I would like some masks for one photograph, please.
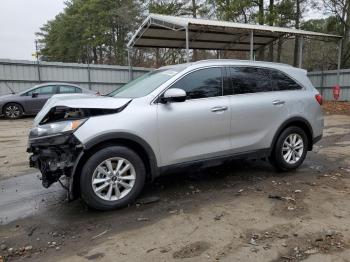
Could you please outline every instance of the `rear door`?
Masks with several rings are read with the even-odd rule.
[[[219,67],[212,67],[195,70],[191,72],[173,84],[170,88],[180,88],[186,91],[187,97],[186,102],[175,102],[164,104],[158,103],[157,107],[158,125],[158,135],[162,166],[202,159],[218,156],[227,153],[231,148],[229,135],[230,131],[230,117],[229,96],[223,96],[223,68]]]
[[[230,79],[234,94],[230,96],[231,116],[231,134],[230,138],[234,153],[244,153],[269,148],[276,130],[286,117],[286,113],[285,100],[281,98],[279,94],[273,90],[273,84],[271,76],[271,70],[267,68],[235,66],[237,67],[230,67]]]

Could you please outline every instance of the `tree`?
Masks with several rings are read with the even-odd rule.
[[[215,15],[217,19],[222,20],[228,21],[248,23],[252,21],[253,20],[254,12],[254,4],[252,1],[244,0],[238,1],[240,0],[213,0],[215,1],[211,1],[211,3],[215,10]]]
[[[340,23],[340,30],[341,34],[343,37],[341,41],[342,41],[342,48],[341,67],[343,68],[350,65],[350,38],[349,40],[350,34],[350,0],[324,0],[324,4],[328,11],[332,12],[333,14],[337,19]]]
[[[119,0],[71,0],[66,2],[66,7],[63,12],[44,25],[37,34],[39,40],[44,46],[41,52],[45,59],[52,61],[92,63],[126,64],[126,43],[129,32],[134,30],[136,25],[140,20],[140,6],[137,1]]]

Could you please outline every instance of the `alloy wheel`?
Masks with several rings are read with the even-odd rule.
[[[6,107],[5,111],[5,115],[9,118],[17,118],[20,114],[21,113],[20,108],[16,105],[11,105],[7,107]]]
[[[295,133],[291,133],[293,134],[288,135],[284,141],[283,143],[282,150],[283,157],[285,161],[289,164],[294,164],[298,162],[302,156],[304,149],[304,143],[302,138],[299,134]]]
[[[115,158],[110,158],[104,161],[97,166],[92,176],[92,186],[95,194],[100,198],[107,201],[114,201],[119,200],[123,198],[130,193],[135,184],[136,176],[136,172],[134,167],[127,159],[119,157],[113,157]]]

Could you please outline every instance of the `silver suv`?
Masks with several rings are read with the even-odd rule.
[[[101,210],[107,210],[125,206],[133,201],[140,193],[146,181],[151,181],[161,174],[184,167],[198,167],[218,164],[225,160],[235,158],[259,158],[268,157],[271,163],[278,169],[286,171],[295,169],[301,165],[307,153],[322,136],[323,125],[322,98],[307,77],[306,71],[286,65],[273,63],[230,60],[210,60],[164,67],[146,74],[109,94],[101,97],[83,95],[54,95],[45,105],[34,120],[34,127],[30,132],[28,148],[31,166],[41,170],[43,187],[48,187],[62,176],[68,178],[70,199],[81,196],[89,207]]]

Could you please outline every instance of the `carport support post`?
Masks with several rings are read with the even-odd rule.
[[[342,39],[340,39],[338,45],[338,54],[337,69],[337,85],[341,84],[340,83],[340,67],[341,63],[342,47]]]
[[[302,68],[303,56],[303,41],[304,39],[302,35],[299,39],[299,63],[298,67],[301,68]]]
[[[250,32],[250,60],[254,60],[254,34],[252,29]]]
[[[89,60],[87,66],[88,80],[88,86],[90,90],[92,89],[91,86],[91,73]]]
[[[189,57],[189,34],[188,27],[187,25],[185,29],[186,37],[186,60],[188,64],[190,60]]]

